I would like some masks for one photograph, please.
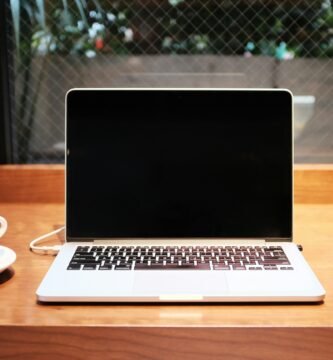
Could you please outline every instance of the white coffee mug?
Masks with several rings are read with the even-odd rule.
[[[6,219],[0,216],[0,238],[6,233],[8,224],[7,223]]]

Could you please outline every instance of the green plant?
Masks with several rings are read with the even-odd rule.
[[[83,0],[76,0],[69,2],[65,0],[54,2],[49,14],[49,21],[50,25],[47,34],[41,28],[35,32],[33,38],[33,47],[39,55],[45,55],[45,44],[50,41],[49,53],[65,55],[84,55],[89,58],[96,56],[97,53],[102,53],[107,52],[121,54],[127,53],[126,44],[130,43],[133,39],[133,33],[132,29],[128,27],[127,10],[119,7],[117,3],[113,6],[109,6],[107,11],[101,6],[98,0],[94,0],[89,3]]]
[[[115,14],[103,10],[98,0],[93,0],[93,7],[88,8],[86,0],[64,0],[53,2],[54,9],[51,14],[46,15],[45,0],[10,0],[10,4],[16,47],[16,102],[16,130],[17,158],[18,162],[23,163],[27,162],[34,120],[41,86],[49,59],[47,55],[55,53],[66,54],[84,54],[88,57],[94,57],[98,51],[110,50],[112,45],[114,51],[118,53],[125,52],[123,44],[131,41],[133,36],[130,29],[126,27],[127,20],[125,12],[115,10]],[[37,74],[33,70],[33,58],[37,56],[42,56],[41,65]]]

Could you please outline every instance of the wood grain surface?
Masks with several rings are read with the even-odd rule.
[[[1,239],[1,244],[12,248],[17,254],[17,260],[10,270],[0,274],[0,359],[180,359],[280,359],[333,359],[333,201],[331,192],[332,180],[330,166],[310,167],[296,170],[295,181],[303,185],[294,196],[299,200],[295,207],[294,222],[295,226],[295,242],[304,245],[304,255],[327,291],[325,302],[320,304],[185,304],[159,305],[146,304],[134,305],[112,304],[57,304],[41,305],[36,302],[35,292],[53,260],[52,256],[37,255],[29,251],[29,243],[34,238],[64,224],[63,183],[63,166],[28,166],[24,169],[11,167],[0,167],[0,214],[6,217],[9,223],[8,233]],[[308,181],[318,189],[318,194],[307,195]],[[49,243],[59,243],[59,237],[53,237]],[[310,199],[315,199],[314,203],[310,205]],[[25,194],[30,187],[30,194]]]
[[[65,186],[64,169],[64,165],[0,165],[0,202],[28,202],[51,203],[58,202],[63,203],[65,198],[64,195]]]
[[[294,203],[312,204],[314,203],[323,204],[328,204],[333,203],[333,165],[328,164],[304,165],[295,165],[294,172]]]
[[[28,202],[51,203],[63,203],[65,198],[64,191],[65,186],[64,165],[0,165],[0,202]],[[295,165],[294,176],[294,201],[297,203],[307,203],[311,204],[316,203],[320,204],[333,203],[333,165]]]
[[[93,328],[71,327],[48,327],[43,328],[35,327],[20,328],[6,327],[0,335],[0,343],[3,343],[0,358],[35,359],[87,359],[91,360],[106,359],[172,359],[194,360],[199,359],[221,359],[258,360],[281,359],[304,360],[310,359],[317,360],[331,360],[333,356],[332,338],[333,334],[333,328],[320,329],[312,328],[241,328],[219,327],[204,328],[192,327],[170,327],[166,328],[142,327],[103,327],[97,326]],[[39,342],[28,342],[31,337],[39,339]]]
[[[0,359],[42,359],[46,358],[93,359],[103,358],[128,359],[198,359],[206,356],[211,359],[223,357],[233,359],[281,359],[282,355],[289,359],[332,359],[333,350],[333,204],[295,205],[295,241],[304,245],[304,254],[326,289],[328,294],[323,304],[285,304],[161,305],[143,304],[139,305],[103,304],[66,305],[62,304],[41,305],[36,302],[35,291],[53,260],[53,256],[44,256],[31,253],[28,248],[30,240],[64,223],[64,204],[47,204],[1,203],[0,213],[8,219],[9,225],[8,233],[1,240],[2,244],[12,248],[17,254],[17,260],[11,270],[14,276],[0,274]],[[58,236],[49,241],[58,244]]]

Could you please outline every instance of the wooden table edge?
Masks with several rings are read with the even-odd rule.
[[[212,359],[224,358],[229,359],[266,359],[280,359],[284,357],[295,359],[330,359],[333,355],[332,339],[333,333],[333,327],[321,328],[286,327],[278,328],[274,327],[262,328],[251,327],[245,328],[228,327],[224,328],[217,327],[208,329],[204,327],[129,327],[111,327],[49,326],[43,327],[29,326],[16,328],[11,326],[0,328],[0,335],[1,357],[6,358],[41,358],[47,354],[47,359],[57,359],[61,357],[80,359],[98,359],[102,358],[123,359],[150,358],[167,359],[201,359],[208,356]]]

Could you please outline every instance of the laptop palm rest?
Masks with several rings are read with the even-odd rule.
[[[172,271],[153,271],[136,271],[134,275],[134,286],[133,291],[135,295],[150,296],[156,296],[162,298],[170,298],[174,296],[178,297],[185,296],[197,296],[199,301],[199,296],[211,296],[224,294],[228,294],[228,288],[225,276],[222,272],[215,273],[211,271],[195,271],[195,277],[192,270]]]

